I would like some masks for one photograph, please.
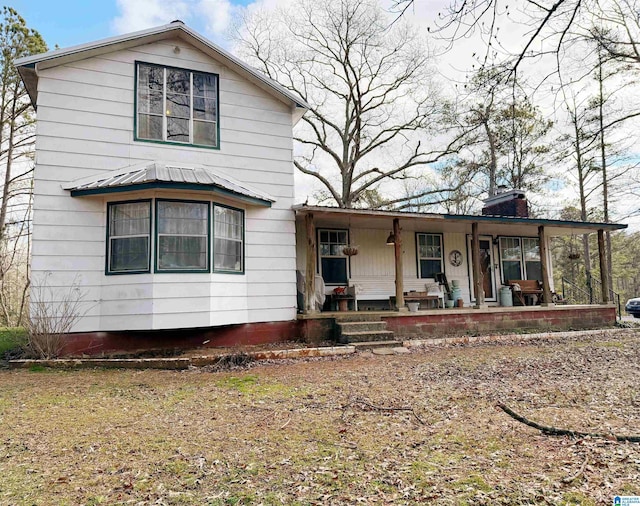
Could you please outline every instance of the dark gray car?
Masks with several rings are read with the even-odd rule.
[[[628,300],[625,307],[627,313],[635,317],[636,318],[640,318],[640,297],[636,298],[633,298]]]

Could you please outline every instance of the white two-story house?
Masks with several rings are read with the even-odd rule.
[[[43,292],[53,299],[64,298],[71,289],[82,293],[82,315],[72,330],[77,333],[214,327],[224,325],[295,320],[296,308],[294,185],[292,157],[292,128],[308,108],[303,101],[178,21],[164,26],[20,59],[16,64],[37,112],[37,126],[32,268],[34,285],[48,287]]]

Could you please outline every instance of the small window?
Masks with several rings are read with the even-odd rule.
[[[417,233],[417,239],[419,274],[419,278],[434,278],[437,273],[443,272],[442,263],[443,248],[442,247],[442,236],[438,234],[431,234]]]
[[[218,75],[142,63],[137,63],[137,91],[136,102],[137,126],[136,139],[141,140],[150,140],[186,144],[209,147],[218,147]]]
[[[243,243],[244,237],[244,214],[242,210],[234,209],[214,204],[214,271],[235,272],[241,273],[244,269],[243,260],[243,255],[244,247]]]
[[[343,253],[344,247],[348,245],[348,234],[346,230],[332,230],[320,229],[318,233],[319,239],[319,252],[320,272],[325,283],[329,285],[345,285],[348,281],[348,267],[347,258]]]
[[[209,252],[208,244],[209,220],[209,204],[204,202],[176,201],[156,200],[157,213],[156,248],[156,268],[157,272],[186,271],[205,272],[209,270],[208,262]]]
[[[150,237],[151,201],[139,201],[137,202],[109,203],[108,210],[107,272],[112,274],[123,273],[138,273],[150,271]]]

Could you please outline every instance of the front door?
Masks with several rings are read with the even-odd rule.
[[[493,253],[492,238],[489,236],[479,236],[480,256],[480,263],[483,280],[483,285],[485,296],[485,301],[496,301],[495,288],[495,282],[492,251]],[[473,277],[472,253],[472,237],[468,235],[469,267],[469,278],[471,282],[471,292],[473,295],[473,300],[475,300],[475,285]]]

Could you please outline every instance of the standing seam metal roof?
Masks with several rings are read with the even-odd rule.
[[[148,164],[131,167],[89,178],[85,178],[63,185],[63,189],[71,191],[72,196],[88,195],[103,193],[118,189],[120,191],[130,186],[132,192],[136,186],[144,185],[147,187],[156,183],[172,183],[183,184],[206,187],[215,187],[239,196],[257,200],[269,204],[276,200],[266,193],[251,188],[226,176],[221,176],[211,169],[200,166],[180,166],[176,164],[167,164],[160,162],[153,162]]]

